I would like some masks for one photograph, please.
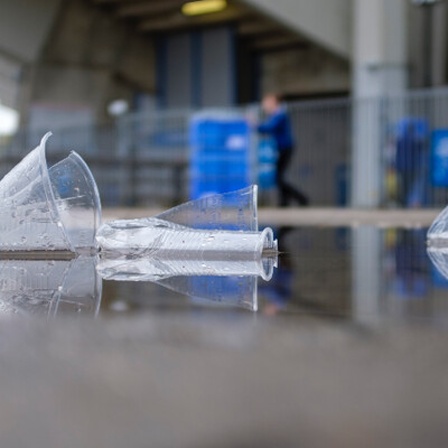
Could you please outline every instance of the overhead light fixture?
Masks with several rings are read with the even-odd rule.
[[[129,111],[129,104],[127,100],[123,99],[117,99],[110,102],[107,107],[107,110],[110,116],[117,117],[123,115]]]
[[[182,9],[182,13],[187,16],[195,16],[208,14],[215,13],[225,10],[227,7],[227,0],[195,0],[183,4]]]

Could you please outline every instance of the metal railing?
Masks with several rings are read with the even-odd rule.
[[[448,88],[411,92],[379,98],[327,100],[296,103],[289,105],[291,119],[298,143],[296,156],[290,171],[291,180],[307,191],[314,205],[349,205],[353,198],[357,206],[357,189],[367,185],[358,201],[363,204],[363,200],[378,207],[443,207],[448,201]],[[364,158],[363,163],[355,163],[359,157]]]
[[[296,150],[288,172],[289,181],[310,197],[313,206],[349,206],[356,185],[351,182],[358,175],[358,182],[365,181],[375,186],[377,197],[375,206],[398,207],[443,206],[448,199],[448,89],[408,93],[398,96],[362,100],[340,99],[298,102],[287,104],[296,141]],[[96,179],[105,205],[145,205],[168,204],[188,199],[193,172],[190,165],[191,120],[196,111],[180,110],[128,115],[108,125],[54,129],[54,136],[49,142],[49,154],[54,155],[72,148],[86,159]],[[0,175],[4,175],[21,157],[37,145],[45,131],[22,131],[0,142]],[[251,179],[257,182],[257,139],[251,139]],[[357,153],[366,158],[361,171],[358,164],[351,166]],[[236,109],[230,112],[246,117],[247,109]]]
[[[296,148],[289,173],[289,180],[309,197],[312,205],[325,206],[346,206],[350,200],[351,129],[351,101],[347,99],[338,99],[334,100],[300,102],[289,104],[288,109],[296,144]]]

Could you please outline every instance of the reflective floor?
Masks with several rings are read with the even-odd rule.
[[[426,229],[380,229],[373,227],[362,227],[353,229],[341,229],[283,228],[277,229],[281,253],[271,281],[258,280],[258,301],[259,313],[266,316],[287,315],[297,318],[305,316],[340,319],[371,324],[392,321],[421,321],[440,325],[448,323],[448,282],[431,262],[426,250]],[[227,312],[241,312],[230,294],[226,300],[210,297],[208,301],[198,297],[194,298],[170,291],[153,283],[104,281],[103,296],[100,313],[107,316],[116,313],[134,313],[144,311],[164,311],[181,310],[188,313]],[[223,286],[211,284],[210,288]]]
[[[121,280],[102,280],[94,267],[98,260],[90,257],[74,260],[1,261],[2,321],[0,328],[0,446],[11,448],[83,447],[134,448],[159,447],[214,448],[373,447],[448,447],[448,304],[448,283],[427,256],[424,230],[383,230],[372,226],[352,229],[287,228],[277,229],[281,253],[271,281],[238,281],[236,277],[204,277],[191,281],[171,283],[157,276],[157,266],[96,264],[105,277]],[[135,279],[142,275],[160,282],[122,281],[127,275]],[[250,272],[253,266],[245,264],[226,268]],[[255,302],[259,312],[249,310]],[[180,294],[182,288],[194,296]]]
[[[0,304],[3,314],[36,315],[52,317],[78,315],[112,317],[116,315],[134,315],[146,312],[171,312],[215,314],[249,313],[258,310],[257,315],[273,316],[280,315],[298,319],[305,316],[375,324],[400,321],[421,322],[443,325],[448,321],[448,278],[448,259],[443,252],[433,252],[433,263],[428,255],[425,229],[381,229],[374,227],[353,228],[281,228],[276,230],[280,252],[279,257],[267,257],[262,260],[248,260],[229,259],[205,261],[178,259],[161,261],[157,259],[124,257],[117,259],[106,259],[94,256],[69,259],[0,260]],[[219,272],[219,276],[206,275],[208,271]]]

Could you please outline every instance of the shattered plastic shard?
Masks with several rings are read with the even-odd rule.
[[[100,224],[101,208],[98,190],[91,172],[81,157],[76,152],[71,152],[68,157],[48,168],[46,158],[46,142],[52,133],[48,133],[43,137],[39,146],[31,152],[0,181],[0,251],[63,251],[78,252],[84,249],[94,248],[96,230]]]

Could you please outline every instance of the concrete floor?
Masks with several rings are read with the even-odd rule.
[[[381,227],[428,227],[441,210],[437,209],[387,210],[380,210],[329,208],[259,208],[259,221],[261,225],[284,226],[342,226],[377,225]],[[165,210],[153,208],[106,208],[103,212],[103,220],[138,218],[142,217],[155,216]]]
[[[247,313],[235,314],[202,312],[153,314],[98,320],[62,320],[49,323],[37,320],[5,320],[0,327],[0,397],[0,446],[7,448],[89,448],[145,448],[149,447],[216,448],[367,447],[448,447],[448,378],[447,335],[442,331],[420,325],[373,328],[354,323],[302,317],[269,319]]]
[[[272,318],[247,312],[203,309],[152,311],[119,317],[63,318],[51,321],[19,317],[3,318],[0,327],[0,447],[11,448],[107,448],[145,448],[149,447],[184,448],[282,448],[309,447],[314,448],[441,447],[448,446],[448,360],[446,353],[448,334],[442,324],[401,322],[370,324],[353,321],[349,315],[340,318],[297,314]],[[274,225],[354,225],[378,223],[382,225],[427,226],[436,215],[437,211],[378,211],[311,209],[261,209],[260,223]],[[156,215],[160,211],[145,209],[105,209],[105,219]]]

